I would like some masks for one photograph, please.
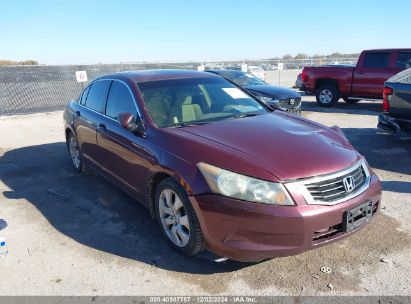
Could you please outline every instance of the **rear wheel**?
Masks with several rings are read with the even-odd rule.
[[[316,90],[316,99],[318,104],[323,107],[330,107],[337,103],[339,99],[339,95],[338,88],[334,85],[323,85]]]
[[[185,190],[180,187],[172,178],[165,178],[157,187],[155,197],[155,203],[157,219],[162,232],[172,247],[178,252],[188,256],[196,255],[205,249],[205,243],[197,216],[189,200]]]
[[[85,173],[86,171],[86,167],[82,159],[81,152],[77,141],[73,134],[70,132],[67,138],[66,145],[67,143],[67,148],[71,159],[74,170],[79,173]]]
[[[346,97],[343,98],[343,99],[346,103],[350,104],[354,104],[359,102],[361,100],[357,99],[353,99]]]

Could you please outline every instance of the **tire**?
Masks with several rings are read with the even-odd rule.
[[[66,144],[73,168],[76,172],[81,173],[87,173],[87,169],[84,163],[83,159],[77,140],[74,135],[70,132],[66,140]]]
[[[323,107],[331,107],[336,103],[337,103],[340,97],[339,94],[338,88],[334,85],[323,85],[316,90],[316,99],[318,104]]]
[[[197,216],[188,198],[186,191],[172,178],[166,178],[159,183],[156,189],[155,198],[155,205],[157,221],[164,236],[173,249],[182,254],[188,256],[193,256],[199,253],[205,249],[205,242]]]
[[[361,100],[357,99],[353,99],[346,97],[343,98],[343,99],[346,103],[351,104],[355,104],[359,102]]]

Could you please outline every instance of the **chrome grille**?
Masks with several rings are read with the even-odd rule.
[[[319,201],[332,201],[340,199],[346,197],[349,193],[355,192],[363,186],[366,180],[366,175],[362,166],[360,166],[355,170],[349,173],[334,179],[326,180],[318,183],[306,184],[306,187],[309,192],[314,200]],[[351,175],[354,182],[354,188],[350,191],[346,191],[343,180]]]
[[[369,187],[370,181],[370,174],[367,166],[362,159],[360,162],[345,170],[334,173],[306,179],[304,179],[289,183],[295,186],[305,199],[308,204],[334,205],[348,200],[364,192]]]

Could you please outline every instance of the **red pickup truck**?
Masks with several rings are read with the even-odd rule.
[[[341,97],[348,103],[355,103],[362,99],[382,99],[384,83],[387,79],[401,71],[411,67],[411,48],[409,49],[390,49],[366,50],[361,53],[356,66],[342,65],[333,65],[318,67],[305,67],[302,72],[302,85],[301,89],[310,94],[315,93],[317,102],[320,106],[327,107],[332,107]]]

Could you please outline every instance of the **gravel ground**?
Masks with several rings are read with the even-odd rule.
[[[327,125],[339,125],[356,148],[363,153],[383,182],[382,212],[366,227],[346,240],[292,257],[279,258],[256,264],[247,264],[230,261],[216,263],[208,253],[196,258],[185,258],[175,253],[166,245],[155,222],[149,218],[148,210],[96,175],[80,175],[73,172],[65,148],[61,112],[0,118],[0,218],[7,222],[7,227],[0,232],[9,244],[9,254],[0,260],[2,276],[0,283],[0,295],[198,295],[215,294],[239,295],[411,295],[411,158],[411,142],[404,142],[374,133],[381,104],[362,102],[356,105],[339,104],[336,108],[324,110],[316,106],[313,97],[303,97],[304,116]],[[331,267],[332,273],[321,273],[321,266]]]

